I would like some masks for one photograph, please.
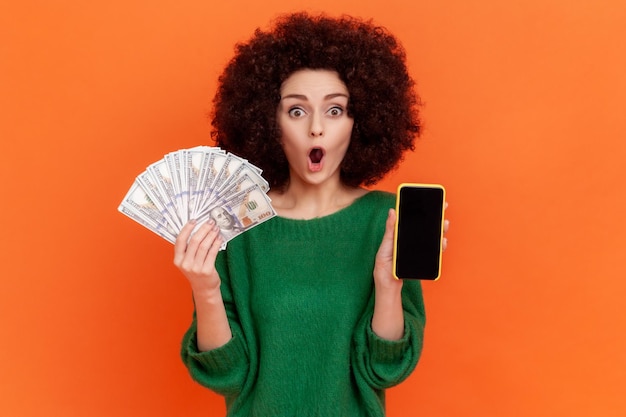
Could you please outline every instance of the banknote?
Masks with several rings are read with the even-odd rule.
[[[223,199],[219,198],[208,208],[198,220],[197,228],[202,224],[210,219],[214,220],[219,228],[225,243],[247,230],[260,224],[276,215],[269,198],[265,192],[256,184],[251,184],[250,186]]]
[[[210,219],[214,220],[219,227],[225,244],[236,236],[276,215],[268,196],[269,184],[262,176],[262,170],[242,158],[216,147],[202,146],[167,153],[161,160],[149,164],[145,171],[137,176],[119,206],[118,211],[173,244],[183,226],[191,219],[197,220],[197,227]]]
[[[218,152],[211,152],[204,164],[201,171],[199,181],[197,185],[197,192],[192,213],[193,218],[197,218],[202,210],[205,206],[204,201],[210,198],[215,180],[220,172],[227,157],[226,153]]]
[[[148,194],[138,181],[135,181],[119,206],[119,211],[133,219],[169,241],[173,241],[178,233],[176,227],[169,222],[163,211]]]
[[[159,192],[165,202],[166,200],[170,211],[175,218],[175,222],[178,229],[182,228],[182,220],[179,215],[180,209],[176,204],[176,194],[173,183],[175,176],[171,173],[166,161],[163,159],[150,165],[146,170],[147,175],[151,177],[159,190]]]
[[[194,204],[195,204],[195,197],[198,193],[197,188],[205,156],[212,151],[209,147],[199,147],[193,148],[186,150],[184,160],[185,167],[187,171],[188,179],[188,213],[190,217],[192,216]]]

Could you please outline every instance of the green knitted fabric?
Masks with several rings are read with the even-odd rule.
[[[395,196],[385,192],[371,191],[347,207],[331,215],[310,220],[296,220],[276,217],[244,233],[228,243],[227,249],[218,255],[217,265],[222,281],[222,293],[234,337],[225,345],[209,352],[197,352],[195,317],[183,340],[182,359],[195,380],[225,397],[229,416],[288,417],[385,416],[384,390],[403,381],[414,369],[420,356],[425,318],[420,281],[405,281],[403,288],[403,302],[405,314],[405,335],[401,341],[387,341],[376,336],[371,329],[374,300],[373,275],[374,259],[383,235],[388,209],[395,205]]]

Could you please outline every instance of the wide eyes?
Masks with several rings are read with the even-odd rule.
[[[330,108],[327,113],[328,114],[331,116],[340,116],[343,114],[344,110],[342,107],[336,106],[331,108]]]
[[[300,107],[293,107],[288,110],[289,116],[293,118],[301,118],[307,115],[306,111]],[[327,110],[325,114],[332,117],[337,117],[341,116],[344,112],[344,108],[340,106],[332,106]]]
[[[305,114],[304,110],[302,108],[296,107],[292,107],[294,108],[289,109],[288,113],[290,117],[295,118],[300,118],[304,116]]]

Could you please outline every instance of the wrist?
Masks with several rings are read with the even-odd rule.
[[[193,297],[195,304],[207,303],[211,304],[213,303],[222,302],[222,298],[221,293],[220,286],[219,284],[212,288],[192,288]]]
[[[378,286],[375,290],[375,303],[379,308],[386,309],[390,309],[401,308],[402,304],[402,299],[401,286],[399,289],[395,288],[378,288]]]
[[[391,277],[387,278],[389,279],[379,280],[374,279],[374,286],[377,297],[391,298],[392,299],[401,298],[401,294],[403,285],[403,281]]]
[[[374,311],[371,324],[373,332],[380,337],[387,340],[398,340],[402,338],[404,334],[404,314],[402,302],[401,292],[394,289],[390,289],[380,290],[376,289],[375,298]]]

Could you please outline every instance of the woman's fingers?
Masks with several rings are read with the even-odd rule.
[[[190,222],[183,227],[175,243],[175,256],[174,262],[177,267],[188,270],[194,269],[197,270],[203,264],[219,233],[219,229],[212,219],[201,225],[191,236],[191,234],[196,226],[196,222]]]
[[[385,230],[379,251],[379,254],[386,256],[391,258],[393,250],[393,240],[395,228],[396,217],[396,213],[394,209],[390,209],[388,213]]]
[[[449,230],[450,224],[449,220],[445,219],[447,220],[444,220],[443,231],[444,236],[442,242],[442,250],[444,250],[445,251],[447,247],[447,239],[445,236]],[[445,208],[446,210],[448,206],[448,202],[445,202]]]
[[[394,209],[390,209],[388,212],[388,216],[386,222],[385,231],[375,259],[375,269],[387,269],[391,272],[391,266],[393,254],[394,232],[395,229],[396,213]]]
[[[220,230],[213,220],[211,220],[206,224],[207,228],[202,231],[206,232],[199,244],[196,254],[197,261],[202,263],[204,270],[207,266],[210,270],[213,268],[216,256],[222,244],[222,239],[220,234]]]
[[[174,252],[174,263],[176,266],[180,266],[186,254],[188,245],[189,237],[194,229],[196,224],[196,220],[192,220],[185,225],[184,225],[175,241]]]

